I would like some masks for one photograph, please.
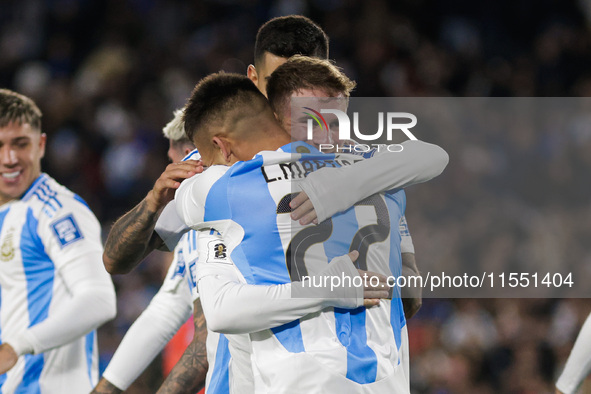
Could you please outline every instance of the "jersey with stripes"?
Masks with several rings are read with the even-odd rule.
[[[174,249],[180,238],[189,229],[177,215],[175,202],[173,199],[165,208],[159,217],[155,226],[155,230],[170,250]],[[399,229],[401,237],[401,253],[414,253],[414,246],[408,225],[405,216],[401,217]],[[191,160],[200,160],[200,154],[196,148],[184,157],[182,161]],[[350,153],[367,158],[372,158],[378,149],[373,149],[368,152],[358,152],[352,149]],[[354,141],[349,142],[354,144]]]
[[[225,335],[208,330],[206,344],[207,358],[209,366],[206,377],[205,394],[230,394],[230,381],[231,357],[228,340]],[[199,297],[196,280],[196,275],[197,261],[199,258],[197,231],[191,230],[182,237],[175,251],[178,266],[186,267],[187,277],[193,300],[197,300]],[[239,386],[252,386],[252,378],[241,382]],[[232,377],[239,379],[238,375]]]
[[[400,220],[399,226],[399,230],[401,237],[401,253],[415,253],[414,247],[408,224],[405,215],[403,215]],[[355,146],[360,146],[360,144],[353,140],[348,140],[343,142],[343,146],[341,149],[341,151],[355,155],[360,156],[366,159],[369,159],[379,152],[379,149],[376,147],[365,150],[354,149]]]
[[[363,158],[349,155],[325,155],[305,143],[298,142],[286,145],[276,152],[262,152],[252,160],[238,163],[231,167],[215,166],[182,184],[177,193],[177,210],[187,225],[195,229],[213,228],[222,234],[225,244],[220,252],[229,255],[247,283],[259,285],[283,284],[317,272],[335,257],[346,254],[351,250],[359,250],[360,256],[357,262],[360,268],[395,276],[401,274],[400,239],[398,225],[405,209],[405,196],[403,191],[374,195],[317,226],[302,226],[290,218],[289,200],[298,189],[297,183],[312,171],[321,168],[347,165]],[[276,328],[251,334],[253,369],[257,392],[291,392],[298,389],[313,392],[339,389],[350,392],[379,392],[385,389],[406,394],[408,390],[400,362],[401,332],[405,322],[401,300],[396,294],[392,300],[383,300],[378,308],[349,310],[330,308]]]
[[[83,200],[47,175],[43,173],[31,186],[21,199],[12,201],[0,207],[0,341],[23,331],[42,322],[51,315],[55,307],[71,298],[69,290],[60,276],[60,271],[65,264],[91,252],[102,253],[99,223]],[[20,357],[14,367],[4,375],[0,375],[0,393],[55,393],[59,392],[78,393],[88,393],[97,382],[98,374],[96,336],[93,331],[64,345],[37,355],[29,354]]]

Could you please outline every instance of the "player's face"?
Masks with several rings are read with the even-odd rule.
[[[37,130],[32,129],[29,124],[17,125],[19,124],[11,123],[4,127],[0,127],[0,205],[14,199],[20,198],[24,193],[41,173],[41,159],[44,155],[45,151],[46,135]]]
[[[173,140],[169,140],[169,149],[167,153],[168,157],[169,158],[171,162],[176,163],[180,162],[184,157],[184,151],[182,150],[182,146],[180,147],[173,143]]]
[[[260,91],[266,96],[267,96],[266,88],[268,79],[274,70],[281,65],[287,61],[287,58],[274,55],[266,51],[263,56],[263,60],[257,69],[251,65],[248,69],[248,76],[255,84]]]
[[[338,109],[344,112],[347,110],[345,100],[332,100],[335,98],[345,98],[342,94],[336,95],[332,95],[323,90],[317,89],[304,89],[297,92],[290,97],[295,98],[299,98],[294,106],[293,111],[289,104],[283,108],[283,113],[279,115],[280,121],[285,130],[291,134],[292,140],[297,141],[305,141],[317,147],[321,144],[334,144],[338,139],[338,121],[335,115],[331,114],[323,114],[330,130],[321,129],[314,123],[313,141],[307,140],[308,122],[311,117],[305,113],[310,111],[303,107],[312,108],[316,110],[331,108]]]

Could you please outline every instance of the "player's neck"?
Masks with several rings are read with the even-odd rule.
[[[289,136],[284,132],[281,134],[276,134],[272,135],[264,134],[259,135],[254,139],[250,141],[243,146],[243,154],[245,157],[252,158],[260,152],[263,151],[274,151],[287,144],[291,142]]]
[[[261,139],[260,145],[265,147],[264,148],[259,150],[276,150],[285,145],[291,142],[291,138],[287,132],[275,121],[271,126],[267,128],[265,134]]]
[[[244,145],[244,153],[251,158],[261,151],[274,151],[291,142],[291,138],[279,124],[274,117],[272,118],[266,118],[262,117],[258,119],[257,126],[252,128],[245,137],[242,142]]]
[[[236,160],[240,161],[244,161],[252,159],[255,155],[262,151],[274,151],[287,144],[291,141],[290,137],[280,125],[273,114],[269,111],[264,111],[257,115],[246,117],[232,125],[232,130],[228,134],[226,139],[229,143],[229,151]]]

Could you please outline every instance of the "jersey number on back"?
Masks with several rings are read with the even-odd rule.
[[[386,204],[379,195],[373,195],[355,204],[355,206],[372,206],[375,210],[377,223],[367,225],[361,228],[355,233],[349,248],[349,252],[356,250],[360,253],[356,263],[357,269],[368,270],[367,261],[367,255],[370,247],[373,243],[385,241],[388,237],[390,233],[390,220],[388,210]],[[292,239],[287,249],[286,257],[286,261],[290,277],[292,281],[300,281],[302,277],[308,275],[304,257],[308,249],[313,245],[327,241],[333,233],[333,222],[330,218],[317,225],[309,226],[298,232]],[[288,206],[291,201],[298,193],[292,193],[282,198],[277,207],[277,214],[286,213],[290,213],[292,209]]]

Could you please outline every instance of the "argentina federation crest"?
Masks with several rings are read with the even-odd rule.
[[[14,228],[11,227],[7,232],[1,244],[0,249],[0,260],[6,262],[10,261],[14,258],[15,252],[13,240],[14,236]]]

